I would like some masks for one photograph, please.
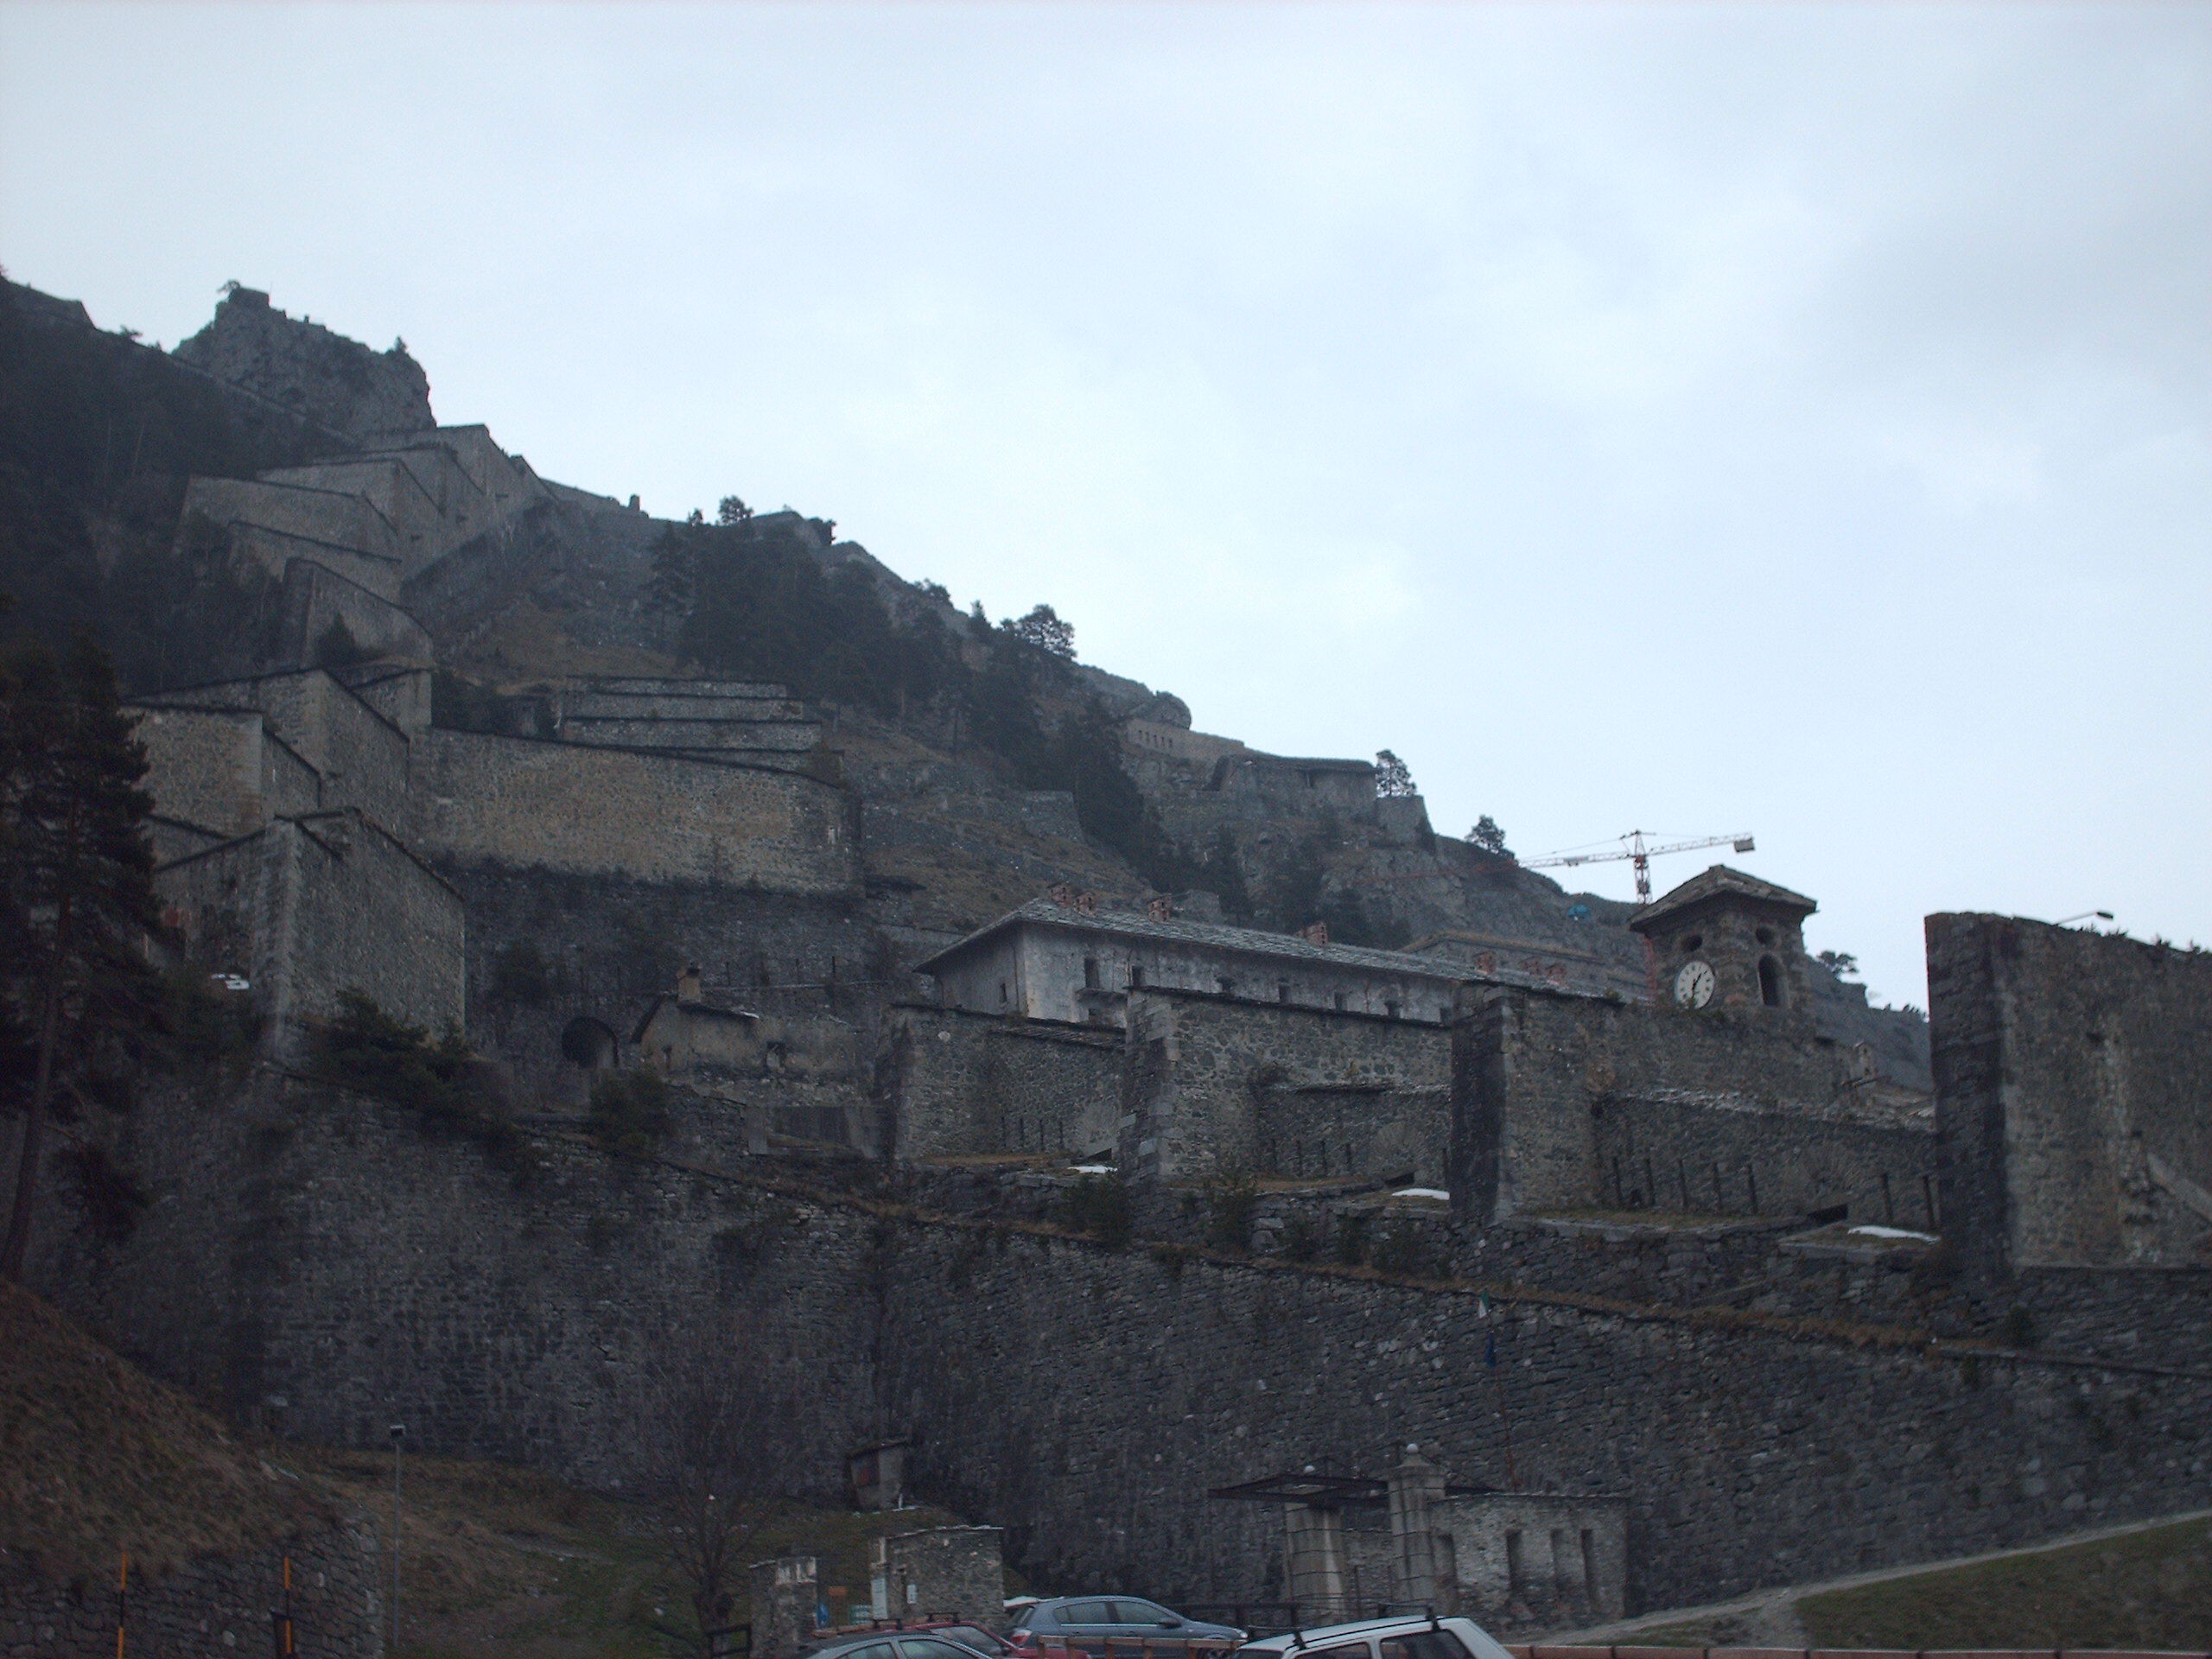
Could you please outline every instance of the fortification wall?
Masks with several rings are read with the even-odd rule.
[[[251,525],[303,542],[353,552],[391,565],[395,582],[409,548],[404,534],[372,501],[358,493],[299,483],[200,476],[191,480],[182,510],[187,516],[198,512],[218,524]]]
[[[321,804],[324,809],[359,808],[388,828],[402,831],[410,819],[410,754],[407,734],[326,670],[308,669],[165,692],[161,700],[165,705],[259,709],[280,737],[321,776]]]
[[[1427,1184],[1441,1185],[1451,1134],[1451,1041],[1437,1025],[1188,993],[1132,992],[1120,1167],[1146,1179],[1192,1179],[1231,1173],[1378,1174],[1410,1170]],[[1314,1147],[1325,1147],[1326,1172],[1315,1167]]]
[[[228,520],[226,526],[232,550],[252,558],[274,575],[288,575],[295,564],[304,563],[320,565],[380,597],[392,598],[397,591],[400,564],[397,559],[253,523]]]
[[[709,1000],[792,1020],[827,1015],[858,1027],[864,1052],[872,1052],[881,1009],[889,1000],[913,995],[913,976],[897,974],[882,938],[846,895],[790,896],[726,887],[629,881],[508,866],[450,864],[444,872],[467,897],[469,920],[469,1035],[480,1050],[499,1056],[525,1095],[580,1109],[590,1078],[563,1051],[563,1033],[578,1020],[603,1030],[621,1064],[635,1063],[632,1033],[652,998],[673,991],[680,970],[696,964],[706,975]],[[541,964],[543,983],[515,988],[502,980],[501,965],[517,955]]]
[[[1508,990],[1471,992],[1469,1014],[1458,1027],[1452,1190],[1467,1213],[1478,1219],[1499,1219],[1524,1211],[1582,1206],[1613,1201],[1610,1160],[1620,1144],[1616,1138],[1601,1158],[1594,1109],[1677,1097],[1676,1090],[1720,1097],[1731,1105],[1777,1109],[1767,1128],[1753,1128],[1753,1112],[1723,1121],[1708,1113],[1677,1116],[1683,1157],[1768,1160],[1769,1128],[1778,1134],[1774,1157],[1790,1157],[1791,1138],[1778,1128],[1786,1116],[1805,1124],[1852,1114],[1842,1107],[1851,1085],[1844,1050],[1818,1036],[1808,1021],[1773,1010],[1696,1010]],[[1657,1134],[1662,1117],[1647,1105],[1627,1108],[1631,1132]],[[1671,1165],[1675,1148],[1654,1145],[1655,1160]],[[1876,1115],[1866,1121],[1893,1123],[1893,1115]]]
[[[2013,918],[1937,913],[1926,920],[1934,1064],[1945,1151],[1944,1209],[1972,1238],[1977,1268],[1997,1278],[2028,1267],[2202,1266],[2212,1254],[2212,956]]]
[[[311,812],[321,807],[321,779],[311,766],[266,728],[264,717],[257,711],[149,707],[140,709],[135,734],[146,747],[149,769],[145,784],[160,814],[226,836],[251,833],[274,814]]]
[[[437,1034],[465,1012],[465,911],[460,895],[415,861],[396,841],[357,811],[274,821],[257,834],[177,860],[157,873],[156,889],[166,907],[177,914],[194,957],[247,976],[266,1027],[266,1052],[291,1064],[305,1058],[305,1025],[336,1014],[340,992],[358,988],[391,1014]]]
[[[820,733],[812,722],[726,718],[691,719],[671,717],[619,718],[566,714],[559,728],[564,741],[597,746],[729,752],[739,758],[755,754],[766,764],[804,753],[816,747]]]
[[[366,656],[429,663],[434,649],[428,632],[404,608],[313,558],[295,558],[284,566],[274,647],[274,661],[291,667],[315,664],[321,659],[324,641],[334,624],[342,624],[347,635]]]
[[[893,1009],[886,1034],[888,1076],[883,1087],[893,1116],[896,1153],[903,1159],[1047,1151],[1084,1155],[1114,1148],[1119,1132],[1122,1042],[1120,1032],[1040,1020],[1015,1021],[961,1010],[909,1005]]]
[[[1616,1096],[1594,1106],[1593,1144],[1599,1203],[1624,1208],[1643,1205],[1723,1215],[1799,1214],[1844,1205],[1852,1221],[1935,1230],[1939,1222],[1938,1150],[1932,1120],[1915,1126],[1887,1125],[1735,1097],[1685,1093],[1676,1097]]]
[[[645,881],[741,887],[798,894],[848,893],[856,887],[860,863],[850,803],[840,790],[804,774],[733,766],[631,751],[433,728],[420,739],[415,836],[434,857],[464,863],[491,862]]]
[[[1116,1253],[1029,1229],[935,1219],[859,1199],[781,1192],[702,1172],[616,1163],[563,1145],[503,1168],[467,1141],[430,1141],[397,1109],[275,1082],[219,1114],[181,1101],[133,1115],[127,1154],[166,1194],[127,1247],[45,1235],[35,1276],[84,1319],[166,1375],[300,1434],[370,1446],[406,1420],[427,1450],[523,1459],[607,1488],[634,1481],[639,1422],[667,1354],[738,1343],[785,1394],[791,1483],[832,1492],[851,1445],[911,1434],[918,1493],[1006,1530],[1010,1555],[1033,1583],[1207,1601],[1255,1595],[1279,1548],[1274,1511],[1209,1501],[1205,1491],[1335,1454],[1373,1465],[1417,1441],[1457,1478],[1626,1497],[1630,1607],[1697,1602],[1763,1585],[2006,1545],[2197,1503],[2212,1464],[2212,1376],[2158,1370],[2155,1333],[2137,1370],[2053,1353],[1945,1355],[1911,1332],[1765,1322],[1753,1316],[1579,1302],[1571,1295],[1431,1287],[1317,1268],[1135,1249]],[[1509,1431],[1517,1478],[1503,1482]]]
[[[291,1611],[300,1651],[345,1659],[383,1659],[381,1549],[374,1523],[363,1517],[297,1538],[243,1560],[200,1558],[150,1578],[141,1567],[129,1589],[125,1638],[128,1654],[145,1659],[200,1659],[212,1653],[252,1653],[270,1640],[270,1611],[283,1605],[283,1558],[291,1558]],[[112,1659],[118,1650],[112,1583],[93,1591],[48,1582],[17,1564],[0,1564],[0,1653],[56,1659]]]

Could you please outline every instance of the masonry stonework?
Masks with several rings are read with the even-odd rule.
[[[434,728],[420,742],[417,835],[427,855],[466,863],[487,862],[646,881],[715,884],[799,894],[843,893],[855,890],[860,865],[849,800],[839,789],[810,776],[626,750]]]
[[[201,1659],[209,1655],[251,1654],[269,1641],[271,1609],[282,1605],[284,1559],[290,1557],[294,1629],[300,1652],[340,1659],[382,1659],[383,1578],[377,1529],[367,1519],[355,1517],[243,1559],[201,1558],[130,1585],[124,1643],[128,1654],[148,1659]],[[84,1587],[52,1584],[19,1566],[0,1566],[0,1654],[10,1659],[112,1659],[118,1650],[115,1602],[109,1585],[86,1594]]]
[[[2212,1258],[2212,959],[2208,955],[2012,918],[1939,913],[1926,922],[1934,1048],[1945,1158],[1944,1211],[1980,1270],[1996,1278],[2031,1268],[2203,1268]]]

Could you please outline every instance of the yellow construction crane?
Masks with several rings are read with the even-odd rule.
[[[1556,854],[1536,859],[1520,861],[1524,868],[1535,868],[1578,866],[1601,861],[1632,860],[1638,905],[1647,904],[1652,899],[1649,861],[1655,856],[1728,844],[1738,854],[1755,851],[1754,836],[1748,832],[1675,841],[1650,845],[1644,832],[1639,830],[1618,838],[1618,844],[1607,850]]]

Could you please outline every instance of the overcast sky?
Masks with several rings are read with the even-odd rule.
[[[830,517],[893,567],[1004,614],[1048,601],[1074,623],[1084,657],[1184,696],[1203,728],[1288,753],[1402,754],[1447,832],[1493,813],[1523,856],[1643,830],[1758,836],[1743,866],[1819,898],[1810,943],[1857,952],[1878,997],[1923,1002],[1918,918],[1931,909],[2113,912],[2140,936],[2212,937],[2212,8],[1208,6],[94,6],[0,5],[0,257],[12,274],[169,344],[200,327],[228,277],[380,347],[404,335],[447,422],[481,421],[545,474],[680,514],[728,493]],[[1658,867],[1663,887],[1713,858],[1685,854]],[[1623,865],[1588,884],[1626,897]]]

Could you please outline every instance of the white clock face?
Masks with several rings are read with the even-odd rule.
[[[1675,979],[1674,994],[1678,1003],[1688,1007],[1704,1007],[1711,1001],[1716,982],[1713,970],[1703,961],[1692,961],[1682,967]]]

